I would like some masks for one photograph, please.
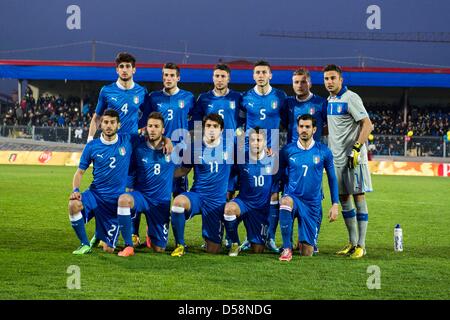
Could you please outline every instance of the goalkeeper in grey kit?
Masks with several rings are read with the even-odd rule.
[[[362,258],[366,253],[365,242],[368,220],[368,210],[365,198],[365,192],[372,192],[372,186],[368,164],[367,151],[365,144],[373,127],[362,101],[359,95],[343,86],[342,70],[337,65],[328,65],[323,69],[325,87],[329,93],[327,111],[327,118],[329,131],[328,142],[334,158],[334,162],[339,189],[339,196],[343,215],[349,236],[349,243],[341,250],[336,253],[340,255],[346,255],[352,258]],[[353,195],[355,206],[354,208],[350,195]]]

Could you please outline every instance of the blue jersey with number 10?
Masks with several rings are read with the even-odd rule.
[[[133,87],[129,89],[125,89],[116,82],[103,87],[100,92],[96,109],[96,113],[98,117],[102,116],[104,111],[107,109],[113,109],[119,113],[121,125],[118,133],[138,134],[138,127],[139,117],[141,114],[144,100],[147,95],[147,90],[135,82]]]
[[[247,205],[253,208],[261,209],[269,207],[271,194],[279,191],[276,183],[276,176],[278,169],[277,158],[265,156],[259,160],[249,160],[247,156],[246,164],[238,164],[233,167],[233,173],[238,175],[239,191],[238,198],[242,200]]]

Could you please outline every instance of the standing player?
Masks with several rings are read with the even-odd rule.
[[[117,82],[105,86],[101,89],[96,109],[91,121],[89,131],[88,142],[92,140],[99,126],[101,116],[106,109],[112,109],[118,112],[120,117],[121,125],[118,133],[138,134],[138,128],[139,112],[147,94],[147,90],[133,81],[133,76],[136,72],[135,59],[130,53],[122,52],[116,56],[116,70],[118,77]]]
[[[118,202],[119,208],[119,212],[124,212],[129,215],[132,210],[135,213],[145,212],[148,227],[147,234],[151,242],[149,247],[153,248],[156,252],[163,252],[167,244],[170,218],[170,204],[172,192],[172,182],[175,169],[175,165],[171,160],[170,155],[165,155],[162,149],[164,128],[164,120],[162,114],[157,112],[152,112],[148,117],[146,129],[147,140],[142,142],[134,149],[131,161],[131,166],[135,175],[135,179],[133,187],[134,191],[121,195]]]
[[[326,125],[327,121],[327,101],[326,99],[314,94],[310,91],[312,84],[310,74],[308,70],[301,68],[293,72],[292,82],[293,90],[296,96],[291,96],[287,98],[287,111],[283,117],[284,125],[288,130],[287,142],[290,143],[298,141],[297,124],[297,120],[300,115],[309,114],[315,118],[316,122],[316,131],[314,135],[314,140],[318,142],[322,141],[322,135],[327,135],[328,133]],[[314,252],[318,254],[318,249],[315,244]],[[319,232],[320,230],[320,223],[319,225]]]
[[[269,149],[276,145],[277,149],[279,144],[278,133],[280,125],[281,114],[286,113],[285,106],[286,94],[282,91],[272,87],[270,83],[272,76],[270,65],[267,61],[259,61],[254,64],[253,77],[256,84],[254,88],[245,93],[243,97],[243,109],[246,114],[246,131],[252,128],[258,127],[267,130],[267,145]],[[275,243],[275,234],[278,221],[279,212],[278,193],[274,193],[271,198],[270,209],[268,237],[267,247],[275,252],[279,251]],[[277,130],[274,139],[277,141],[272,141],[272,130]]]
[[[171,255],[180,257],[185,254],[185,244],[184,233],[186,220],[192,218],[193,216],[201,213],[202,217],[202,235],[206,243],[206,251],[210,253],[218,253],[221,249],[221,244],[223,233],[222,224],[228,181],[230,175],[231,165],[230,153],[225,147],[221,138],[224,124],[221,116],[217,114],[209,114],[204,118],[203,125],[203,140],[201,144],[195,141],[192,153],[190,159],[190,163],[184,163],[182,168],[176,170],[182,174],[186,174],[194,167],[194,182],[189,192],[182,193],[174,199],[171,210],[172,224],[176,245],[175,249]]]
[[[271,194],[278,191],[275,182],[274,175],[278,172],[277,162],[273,156],[266,155],[266,139],[265,132],[256,126],[249,134],[249,153],[245,164],[235,164],[234,169],[238,177],[239,191],[238,196],[226,204],[224,211],[225,228],[232,242],[231,248],[229,252],[229,256],[237,256],[240,250],[238,232],[238,221],[243,220],[247,233],[247,240],[249,241],[254,252],[259,253],[264,251],[267,233]]]
[[[224,119],[224,125],[223,138],[226,139],[227,135],[234,138],[235,132],[238,133],[242,132],[241,127],[243,120],[240,116],[242,116],[242,111],[241,107],[242,97],[241,93],[229,89],[228,87],[230,80],[230,68],[225,64],[217,64],[214,69],[213,74],[213,80],[214,86],[213,90],[200,94],[197,100],[193,116],[193,121],[202,121],[204,116],[213,113],[219,114]]]
[[[119,115],[115,110],[107,109],[101,118],[101,128],[102,132],[100,138],[89,142],[84,149],[81,157],[79,166],[73,178],[73,190],[69,202],[69,217],[72,225],[81,243],[80,247],[72,253],[77,254],[86,254],[92,250],[86,234],[85,225],[95,214],[96,222],[96,237],[103,242],[103,250],[113,253],[121,229],[126,248],[118,253],[119,256],[128,256],[134,254],[133,245],[131,237],[131,215],[120,212],[117,216],[117,199],[125,190],[127,182],[125,178],[128,173],[130,158],[132,151],[132,136],[126,134],[122,135],[116,134],[120,127]],[[93,181],[88,189],[81,194],[79,189],[83,175],[91,163],[93,163]]]
[[[176,149],[174,156],[175,158],[186,146],[185,141],[189,128],[189,119],[194,107],[194,97],[192,93],[178,88],[178,83],[180,80],[180,68],[174,63],[165,63],[162,69],[162,73],[163,89],[159,91],[154,91],[149,95],[144,108],[144,112],[138,127],[142,128],[146,126],[146,120],[151,112],[159,112],[163,115],[165,128],[165,136],[170,138]],[[173,189],[174,197],[179,194],[187,190],[188,184],[187,176],[175,179]],[[133,220],[133,236],[138,239],[139,235],[140,216],[138,213]]]
[[[291,96],[286,99],[287,111],[283,120],[285,121],[284,125],[288,130],[288,143],[290,143],[298,141],[297,124],[297,120],[300,115],[309,114],[313,116],[316,121],[317,129],[314,135],[314,140],[320,143],[322,135],[327,135],[327,130],[326,126],[327,122],[327,100],[315,94],[310,91],[312,84],[310,74],[308,70],[302,68],[297,70],[293,73],[292,82],[293,90],[296,96]]]
[[[368,166],[367,151],[365,144],[373,127],[366,110],[360,97],[343,85],[342,71],[337,65],[327,65],[324,69],[324,84],[329,94],[327,112],[329,135],[328,139],[330,148],[333,153],[339,188],[339,195],[342,211],[349,236],[349,243],[341,250],[336,253],[340,255],[348,255],[352,258],[361,258],[366,254],[365,242],[368,220],[368,211],[364,192],[372,192],[372,187],[370,174]],[[356,209],[356,213],[350,196],[352,194]]]
[[[287,175],[283,196],[280,202],[280,225],[283,241],[283,251],[279,257],[279,261],[290,261],[292,257],[292,244],[291,240],[293,220],[296,216],[298,220],[298,239],[300,244],[300,255],[311,256],[317,239],[322,212],[322,186],[323,170],[326,170],[329,184],[332,206],[329,212],[330,222],[336,220],[338,213],[338,190],[337,181],[334,169],[333,158],[331,152],[326,145],[314,141],[313,136],[316,130],[315,118],[308,114],[299,116],[297,128],[299,139],[295,142],[288,144],[282,149],[280,157],[280,171]]]

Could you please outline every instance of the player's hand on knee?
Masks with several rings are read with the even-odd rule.
[[[353,168],[357,167],[360,161],[360,153],[362,145],[362,144],[359,143],[357,142],[353,145],[351,153],[348,157],[348,164],[349,168],[353,169]]]

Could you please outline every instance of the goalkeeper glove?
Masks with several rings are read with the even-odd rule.
[[[353,145],[352,149],[351,154],[352,155],[348,156],[348,167],[352,169],[358,166],[360,159],[360,151],[362,146],[363,145],[357,142]]]

